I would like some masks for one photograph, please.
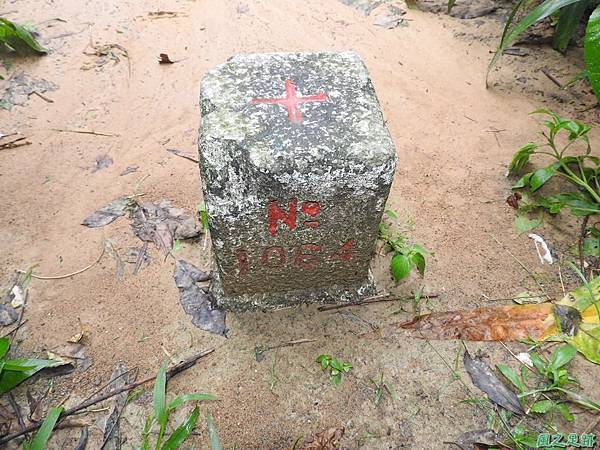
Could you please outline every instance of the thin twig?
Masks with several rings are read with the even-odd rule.
[[[391,295],[387,293],[385,294],[381,294],[371,297],[369,297],[361,301],[352,302],[343,304],[333,305],[323,305],[318,307],[318,311],[326,311],[340,309],[350,307],[368,305],[374,303],[400,301],[410,300],[414,297],[406,297],[400,298],[396,297],[388,298]],[[422,297],[425,298],[435,298],[439,297],[439,294],[423,294]]]
[[[45,96],[37,91],[33,91],[32,94],[34,94],[41,98],[43,100],[49,103],[54,103],[54,100],[51,99]]]
[[[116,137],[120,136],[118,134],[110,133],[98,132],[91,130],[83,130],[65,129],[61,129],[53,128],[50,130],[54,131],[66,133],[88,134],[93,135],[112,137]]]
[[[29,141],[25,141],[26,137],[21,137],[15,139],[11,141],[0,144],[0,150],[11,149],[23,146],[31,145],[32,143]]]
[[[561,89],[563,89],[563,86],[561,82],[553,75],[546,70],[547,69],[542,68],[541,71],[544,75],[548,78]]]
[[[299,340],[294,340],[272,346],[266,348],[265,351],[273,350],[277,349],[291,346],[306,343],[316,342],[318,340],[314,339],[297,339]]]
[[[93,405],[101,402],[121,393],[129,391],[147,383],[154,381],[157,375],[155,375],[141,381],[127,384],[117,389],[83,402],[75,406],[64,411],[60,416],[59,421]],[[193,366],[199,359],[212,353],[216,350],[212,348],[199,353],[188,359],[174,366],[166,372],[166,376],[167,380],[181,372]],[[43,420],[40,421],[27,427],[23,430],[5,436],[0,439],[0,445],[8,442],[30,432],[37,430],[42,425]]]
[[[7,337],[8,336],[15,332],[19,329],[26,323],[27,323],[28,319],[25,319],[14,328],[10,331],[1,336],[1,338]]]
[[[168,148],[170,149],[165,149],[169,152],[172,153],[177,156],[187,159],[195,163],[199,163],[199,160],[191,154],[187,152],[186,152],[176,149]]]
[[[8,395],[9,402],[15,413],[16,414],[18,423],[20,430],[23,430],[25,427],[22,414],[20,408],[20,407],[14,398],[13,392],[9,392]]]
[[[105,245],[103,245],[102,250],[98,258],[93,262],[84,268],[74,272],[68,274],[57,276],[39,276],[34,274],[30,274],[32,278],[43,280],[52,280],[68,278],[72,276],[77,275],[89,269],[95,265],[100,262],[105,252]],[[26,273],[28,272],[19,269],[18,273]]]

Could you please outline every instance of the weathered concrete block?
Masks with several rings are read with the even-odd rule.
[[[365,66],[354,52],[328,53],[279,53],[236,56],[206,74],[201,85],[201,123],[199,143],[200,167],[216,266],[213,292],[220,305],[230,308],[279,307],[314,301],[351,301],[375,292],[369,273],[378,227],[394,174],[396,157],[394,145],[386,128],[374,90]]]

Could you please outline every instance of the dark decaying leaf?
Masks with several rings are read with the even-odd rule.
[[[113,406],[109,415],[103,428],[103,450],[116,450],[121,448],[121,436],[119,424],[119,420],[126,402],[127,396],[127,391],[113,397]],[[125,366],[121,363],[117,363],[114,368],[111,377],[111,381],[105,390],[108,392],[121,388],[126,384],[130,382],[129,376],[126,372]]]
[[[499,307],[485,307],[468,310],[433,313],[416,317],[411,321],[399,324],[400,328],[416,331],[415,337],[425,337],[429,339],[459,339],[479,341],[516,341],[529,338],[541,338],[549,325],[546,320],[553,315],[554,306],[551,302],[539,304],[518,305]]]
[[[498,448],[505,448],[499,443],[502,439],[502,437],[490,429],[485,429],[462,433],[455,441],[451,442],[463,450],[484,450],[491,447]]]
[[[366,15],[368,15],[375,9],[384,3],[384,0],[338,0],[343,3],[356,9],[362,12]]]
[[[159,64],[172,64],[175,62],[171,60],[170,59],[168,55],[169,54],[164,53],[160,53],[159,56]]]
[[[5,82],[3,92],[1,95],[0,104],[0,108],[7,110],[11,110],[14,105],[22,106],[26,104],[31,95],[35,92],[40,93],[39,94],[58,89],[58,85],[43,79],[32,79],[28,77],[22,72],[18,72]]]
[[[80,438],[78,443],[74,450],[85,450],[87,445],[89,434],[88,427],[86,426],[81,429]]]
[[[568,336],[574,336],[578,333],[580,324],[582,320],[581,314],[576,308],[565,305],[556,304],[554,308],[555,317],[556,317],[559,329],[562,333]]]
[[[113,159],[107,154],[102,154],[97,156],[96,155],[95,165],[91,172],[94,172],[106,168],[113,164]]]
[[[194,217],[187,214],[183,209],[171,207],[170,202],[165,199],[158,203],[139,203],[133,211],[133,222],[132,226],[135,235],[145,242],[152,242],[166,255],[171,251],[174,240],[178,239],[182,240],[196,237],[200,234],[200,230],[195,221]]]
[[[85,346],[80,343],[76,343],[68,342],[68,343],[57,348],[48,353],[51,358],[61,361],[65,363],[70,363],[80,368],[85,372],[92,364],[92,359],[85,354]]]
[[[460,435],[456,440],[452,442],[463,450],[483,450],[491,447],[498,448],[505,448],[498,443],[501,441],[501,437],[491,429],[486,429],[474,431],[466,432]]]
[[[465,367],[474,385],[485,393],[491,401],[513,413],[522,415],[524,412],[519,402],[518,396],[503,383],[486,363],[482,359],[477,357],[473,358],[469,353],[465,351],[463,361]]]
[[[18,314],[16,310],[9,304],[2,304],[0,307],[0,325],[5,326],[12,325],[18,318]]]
[[[120,174],[120,176],[124,176],[137,171],[139,168],[139,166],[135,165],[130,165],[132,166],[127,166]]]
[[[184,260],[177,260],[174,275],[175,282],[180,292],[180,301],[184,311],[192,317],[192,323],[200,329],[222,335],[226,335],[225,320],[225,311],[217,308],[214,304],[214,297],[205,289],[200,287],[195,283],[209,280],[210,276]]]
[[[134,203],[129,197],[122,197],[112,201],[84,219],[82,224],[91,228],[100,227],[104,226],[112,222],[121,216],[125,214],[126,210]]]
[[[515,209],[519,209],[519,201],[522,197],[520,193],[516,192],[508,196],[506,200],[506,203],[510,206]]]
[[[312,436],[305,438],[303,442],[299,446],[295,447],[295,450],[336,450],[340,449],[340,441],[344,434],[344,428],[337,428],[333,427],[319,432]]]

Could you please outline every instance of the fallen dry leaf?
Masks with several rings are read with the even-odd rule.
[[[464,450],[485,450],[491,447],[499,449],[503,449],[507,448],[498,443],[501,441],[501,437],[491,429],[485,429],[474,431],[466,432],[460,435],[456,440],[451,442]]]
[[[174,275],[175,282],[180,292],[180,302],[185,312],[192,316],[192,323],[200,329],[222,335],[226,335],[225,320],[225,311],[216,307],[214,303],[214,297],[210,294],[206,288],[202,288],[195,283],[206,281],[210,280],[210,275],[203,272],[193,265],[183,260],[177,260]]]
[[[516,414],[525,414],[519,402],[518,396],[501,381],[487,364],[481,358],[475,357],[471,357],[469,353],[465,351],[463,358],[464,365],[474,385],[487,394],[488,398],[493,402],[502,407]]]
[[[166,256],[171,250],[175,239],[188,239],[196,237],[200,234],[200,230],[195,221],[194,217],[187,214],[183,209],[171,207],[170,202],[165,199],[158,203],[141,203],[136,206],[132,213],[133,219],[132,227],[135,235],[145,242],[153,242]]]
[[[91,228],[100,227],[104,226],[112,222],[125,213],[127,209],[133,205],[133,199],[126,197],[121,197],[112,201],[84,219],[82,224]]]
[[[401,328],[416,331],[415,338],[420,336],[430,339],[459,339],[479,341],[516,341],[529,338],[540,339],[551,324],[549,320],[554,321],[553,312],[555,306],[551,303],[544,303],[540,304],[516,305],[498,307],[484,307],[471,310],[452,311],[427,314],[419,316],[408,322],[398,324]]]
[[[337,428],[333,427],[319,432],[312,436],[305,438],[303,442],[299,446],[295,446],[293,450],[336,450],[340,448],[340,441],[344,434],[344,428]]]
[[[164,53],[160,53],[159,56],[159,64],[172,64],[175,62],[171,60],[170,59],[168,55],[169,54]]]

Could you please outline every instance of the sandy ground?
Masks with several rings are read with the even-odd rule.
[[[240,52],[353,49],[361,55],[369,69],[398,152],[399,164],[388,205],[406,222],[414,223],[413,237],[436,253],[430,260],[425,280],[426,290],[440,295],[422,310],[445,310],[478,306],[538,287],[492,237],[499,239],[517,257],[540,275],[552,294],[561,295],[557,266],[541,266],[531,241],[513,230],[513,212],[504,202],[511,183],[503,176],[512,152],[536,135],[539,125],[527,113],[540,106],[597,124],[597,109],[579,113],[594,102],[586,86],[562,92],[538,69],[549,68],[565,82],[579,71],[581,49],[574,49],[566,59],[550,50],[531,47],[529,58],[504,57],[490,77],[491,90],[485,88],[484,77],[491,50],[497,41],[501,11],[490,17],[465,20],[413,10],[407,11],[408,26],[389,30],[372,25],[377,10],[369,17],[337,1],[250,0],[244,3],[226,0],[167,1],[43,2],[23,0],[0,2],[0,13],[14,20],[37,23],[50,55],[15,60],[10,72],[54,82],[60,89],[45,94],[53,104],[33,95],[24,106],[0,112],[0,133],[18,132],[28,137],[33,145],[0,152],[0,249],[4,283],[13,271],[38,263],[36,274],[57,275],[73,272],[95,260],[107,238],[121,255],[139,244],[125,218],[98,230],[79,225],[85,216],[114,198],[132,193],[140,181],[145,200],[168,199],[192,212],[201,200],[198,167],[166,151],[170,147],[195,152],[199,119],[198,88],[203,72]],[[175,262],[151,249],[152,263],[133,277],[129,264],[123,281],[116,280],[114,260],[106,255],[99,264],[77,276],[61,280],[33,282],[25,315],[27,322],[18,335],[18,353],[32,355],[62,345],[84,325],[86,353],[94,360],[89,369],[56,380],[51,401],[75,405],[107,380],[117,360],[140,370],[140,377],[152,375],[169,354],[175,361],[212,346],[217,351],[169,383],[169,393],[214,392],[221,401],[209,405],[225,448],[248,449],[285,449],[300,435],[335,425],[346,427],[345,447],[353,449],[439,449],[462,432],[486,427],[480,410],[461,402],[468,396],[438,355],[452,362],[462,345],[458,342],[427,342],[398,335],[384,338],[358,336],[369,329],[365,322],[380,326],[412,317],[412,306],[386,303],[339,312],[318,312],[316,307],[228,315],[228,340],[196,329],[181,309],[172,276]],[[122,422],[127,448],[139,442],[143,417],[152,408],[146,395],[126,409]],[[322,352],[353,362],[354,371],[335,389],[313,361]],[[561,257],[576,238],[577,224],[559,221],[539,231]],[[95,67],[98,57],[83,54],[90,38],[98,44],[117,43],[127,49],[130,59]],[[600,390],[589,382],[600,376],[599,369],[577,357],[573,367],[589,396],[600,398]],[[395,388],[399,399],[374,406],[374,386],[369,381],[382,371]],[[185,243],[175,256],[209,269],[208,249],[201,241]],[[316,342],[270,351],[263,362],[255,361],[255,345],[273,345],[306,337]],[[484,349],[491,363],[514,362],[499,344],[475,344],[468,347]],[[99,448],[102,431],[95,425],[109,412],[100,410],[84,417],[92,426],[89,448]],[[50,448],[74,448],[79,431],[57,431]],[[380,287],[391,289],[384,258],[374,264]],[[189,443],[195,448],[209,448],[204,423]],[[591,419],[580,413],[574,425],[560,423],[563,431],[584,429]],[[96,156],[107,152],[115,163],[93,173]],[[53,129],[86,129],[111,134],[104,136],[58,132]],[[406,296],[419,280],[412,280],[391,291]],[[161,51],[180,62],[171,65],[156,64]],[[176,17],[151,18],[150,11],[177,11]],[[139,165],[137,173],[118,175],[129,165]],[[38,380],[31,389],[45,388],[47,380]],[[563,273],[568,289],[577,280]],[[271,390],[273,366],[278,381]]]

